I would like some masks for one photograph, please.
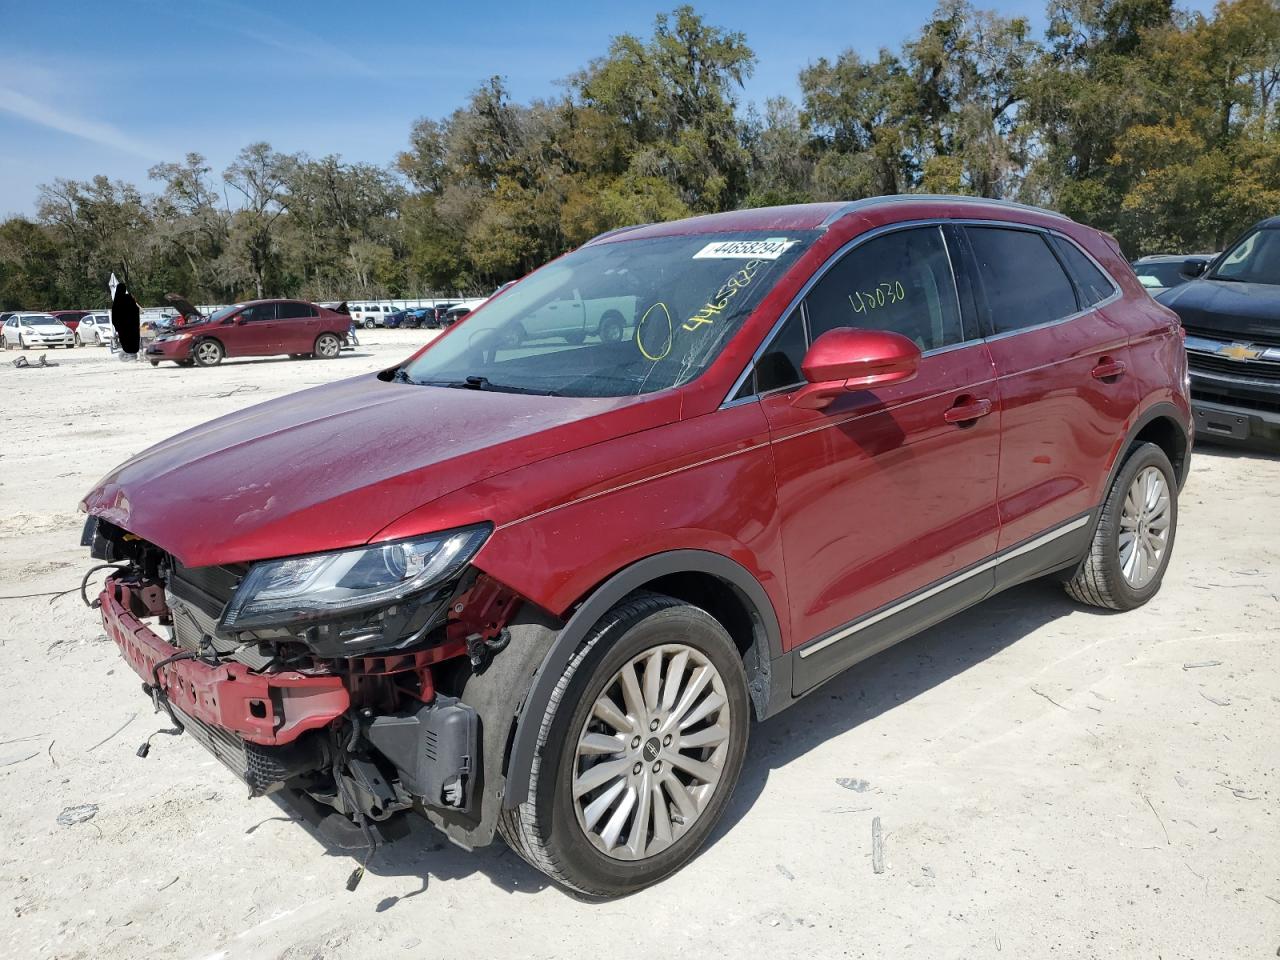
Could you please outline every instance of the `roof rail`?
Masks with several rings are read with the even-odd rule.
[[[864,198],[848,203],[827,217],[823,222],[823,226],[828,226],[847,215],[884,204],[907,202],[932,202],[967,203],[978,205],[991,205],[1041,214],[1067,220],[1071,219],[1064,214],[1044,208],[1011,201],[963,195],[909,194],[896,194]]]
[[[582,246],[590,245],[600,240],[619,234],[653,225],[649,223],[630,225],[612,229],[598,234],[587,241]]]

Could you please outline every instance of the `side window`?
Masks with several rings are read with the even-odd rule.
[[[808,344],[801,310],[796,308],[756,364],[754,392],[760,393],[802,383],[804,379],[800,366]]]
[[[278,305],[278,318],[282,320],[288,319],[311,318],[317,315],[316,311],[310,304],[299,302],[286,302]]]
[[[1058,252],[1075,282],[1081,297],[1081,307],[1088,307],[1110,297],[1114,291],[1114,285],[1074,243],[1065,238],[1054,236],[1053,241]]]
[[[276,304],[267,303],[254,305],[246,308],[240,315],[245,321],[250,322],[273,320],[276,318]]]
[[[1042,235],[1033,231],[1001,228],[969,227],[967,231],[977,264],[980,286],[985,294],[995,334],[1010,332],[1063,318],[1079,311],[1073,285]]]
[[[854,248],[816,283],[805,300],[811,339],[833,328],[840,327],[895,331],[909,338],[925,351],[965,341],[954,278],[941,228],[935,226],[901,230],[871,240]]]

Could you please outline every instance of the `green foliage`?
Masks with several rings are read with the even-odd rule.
[[[36,308],[103,305],[111,271],[127,280],[143,302],[158,303],[172,290],[200,302],[226,302],[251,296],[300,295],[318,299],[484,292],[611,228],[730,209],[914,191],[1008,197],[1046,204],[1114,233],[1130,254],[1217,249],[1252,221],[1280,211],[1280,8],[1276,0],[1221,0],[1211,16],[1182,12],[1169,0],[1049,0],[1046,35],[1034,39],[1026,20],[976,9],[968,0],[944,0],[901,49],[817,59],[799,73],[800,102],[770,98],[760,110],[739,100],[757,61],[743,33],[706,23],[689,5],[657,17],[649,36],[619,35],[601,57],[567,78],[558,97],[525,104],[513,101],[502,77],[492,77],[449,117],[420,119],[408,133],[408,147],[390,167],[279,153],[265,143],[250,144],[218,175],[198,153],[150,169],[154,194],[101,176],[82,182],[58,179],[40,189],[35,220],[18,217],[0,223],[0,306]]]

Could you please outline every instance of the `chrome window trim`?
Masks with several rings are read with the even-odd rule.
[[[969,579],[1047,544],[1086,525],[1093,516],[1091,512],[1050,530],[1004,553],[993,556],[973,567],[952,576],[919,593],[896,602],[876,613],[867,616],[825,637],[798,648],[799,656],[803,659]]]
[[[812,288],[844,255],[863,243],[882,235],[900,230],[929,226],[989,227],[1020,230],[1063,239],[1081,252],[1113,287],[1110,296],[1062,318],[987,336],[978,336],[921,353],[923,358],[985,341],[989,342],[1040,330],[1076,320],[1121,299],[1123,290],[1110,272],[1088,251],[1072,238],[1056,230],[1040,226],[1012,221],[989,220],[977,218],[932,218],[885,224],[852,238],[835,251],[814,273],[783,311],[726,394],[720,409],[759,399],[765,396],[794,389],[794,384],[732,399],[745,384],[759,360]],[[964,308],[959,293],[954,260],[946,232],[942,230],[943,243],[950,262],[954,287],[964,324]],[[827,226],[848,212],[836,211],[823,224]],[[1066,266],[1058,262],[1075,291],[1076,283]],[[1024,206],[1001,201],[1000,204],[1020,208]],[[1050,244],[1050,250],[1056,261],[1059,257]],[[855,201],[851,207],[871,201]],[[910,199],[921,199],[918,194]],[[1059,213],[1054,215],[1069,220]]]

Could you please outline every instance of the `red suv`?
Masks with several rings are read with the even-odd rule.
[[[307,302],[291,300],[258,300],[222,308],[208,317],[192,317],[179,326],[160,335],[146,347],[146,356],[154,367],[166,360],[185,366],[215,366],[226,357],[263,356],[285,354],[300,357],[336,358],[347,338],[351,322],[350,315]]]
[[[100,560],[122,563],[99,596],[103,624],[157,702],[259,793],[276,792],[342,847],[396,837],[413,810],[468,848],[500,835],[532,864],[566,886],[600,896],[625,895],[686,864],[725,810],[743,762],[751,720],[770,717],[868,656],[1016,583],[1053,574],[1078,601],[1123,611],[1155,595],[1170,557],[1192,440],[1183,345],[1175,315],[1149,298],[1111,238],[1043,209],[959,198],[896,197],[745,211],[614,231],[533,273],[396,368],[276,399],[177,436],[125,462],[86,496],[86,542]],[[554,309],[623,316],[623,336],[539,336],[528,318]]]

